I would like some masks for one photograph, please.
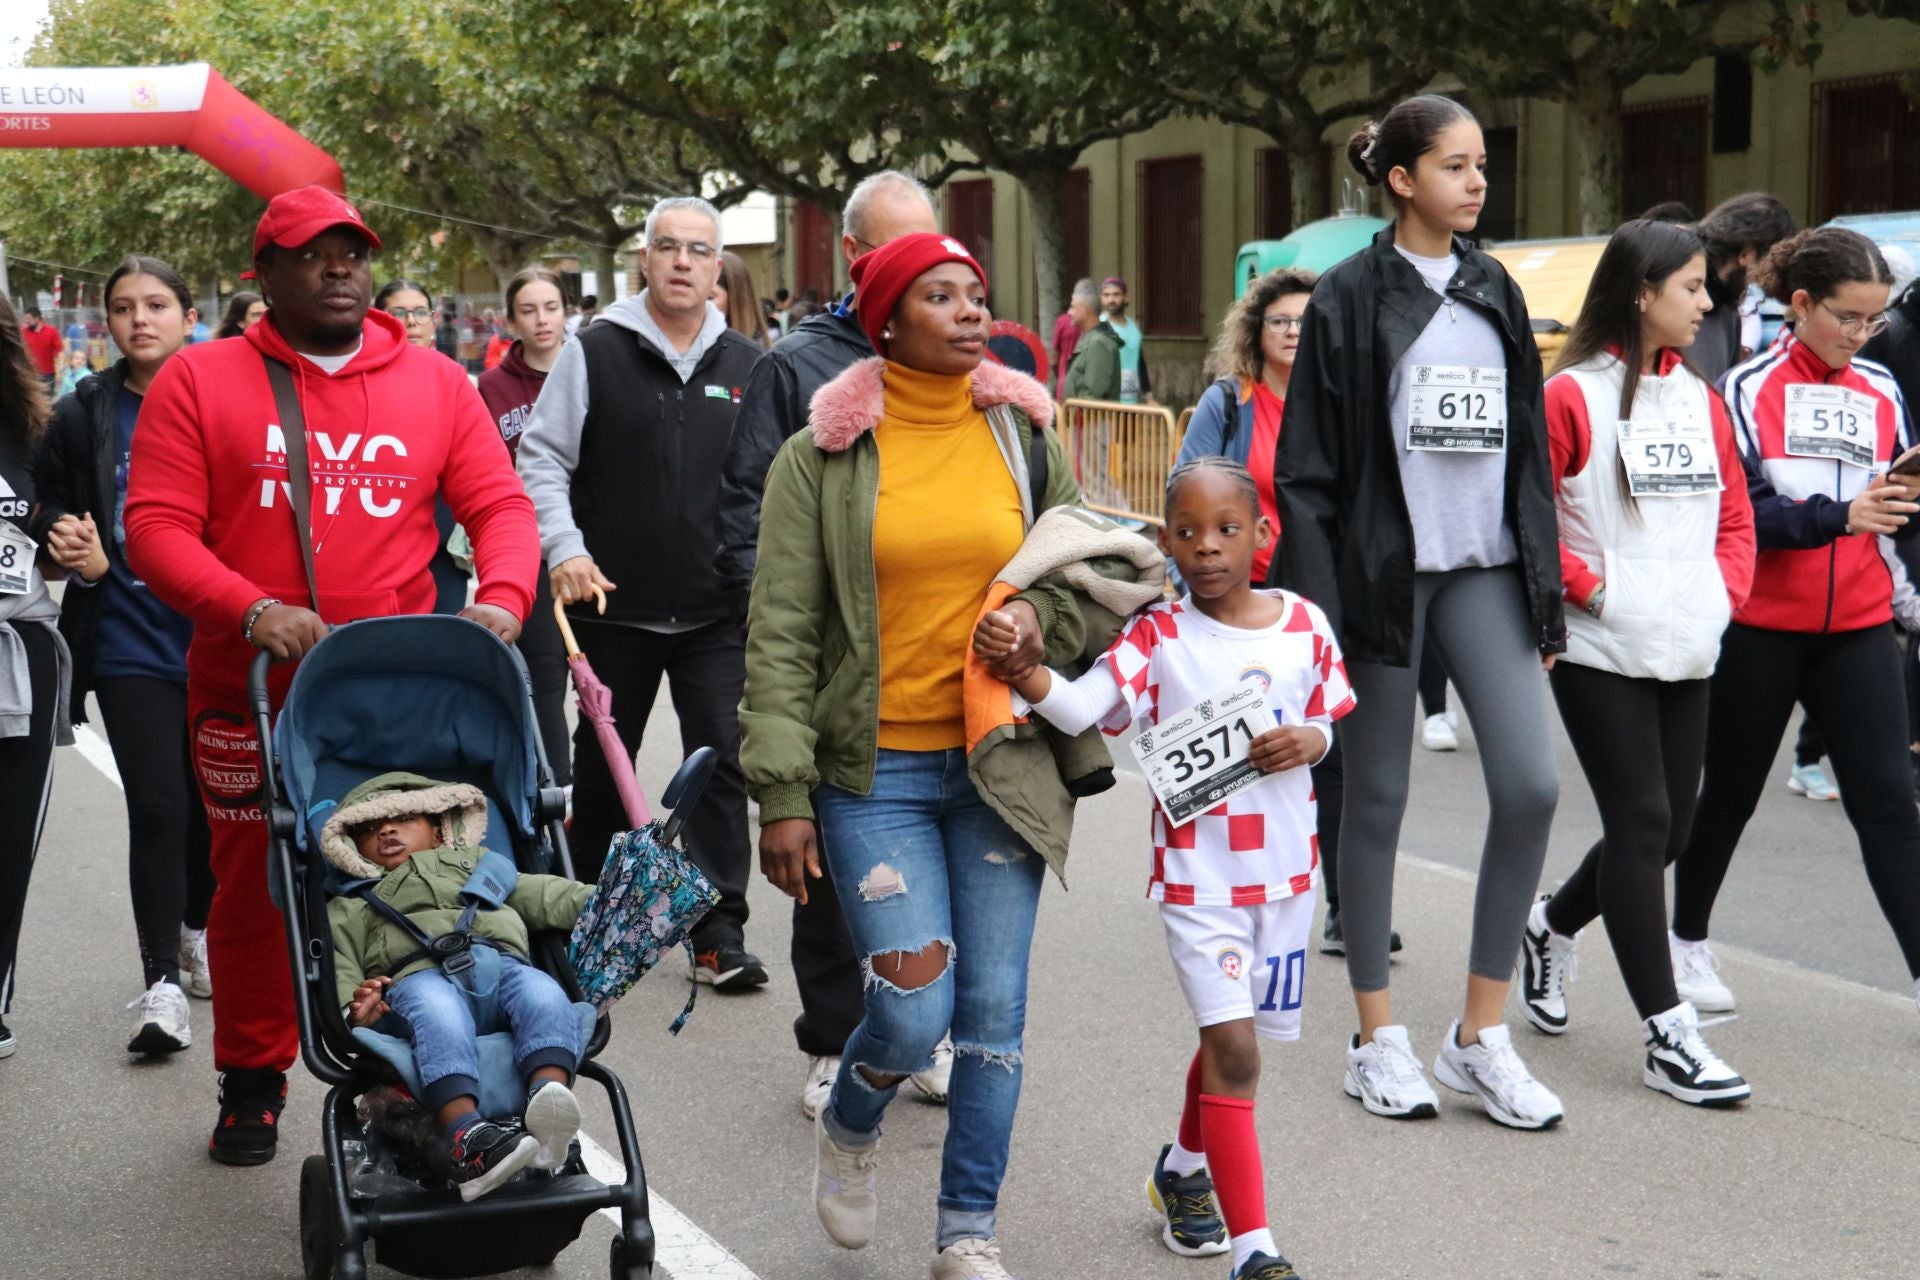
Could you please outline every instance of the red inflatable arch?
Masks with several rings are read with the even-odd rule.
[[[10,68],[0,71],[0,148],[172,147],[186,147],[262,198],[314,183],[345,193],[341,166],[329,155],[235,89],[206,63],[151,67],[119,68]]]

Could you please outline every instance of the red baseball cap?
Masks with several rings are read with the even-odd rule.
[[[256,259],[269,244],[290,248],[305,244],[334,226],[348,226],[360,233],[375,250],[382,247],[380,240],[365,223],[358,210],[341,195],[321,186],[311,185],[278,194],[271,199],[256,229],[254,240],[254,255]]]

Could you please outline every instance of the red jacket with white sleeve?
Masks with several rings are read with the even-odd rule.
[[[1773,347],[1729,371],[1724,384],[1754,511],[1758,553],[1753,591],[1734,619],[1748,626],[1791,632],[1842,632],[1880,625],[1891,620],[1892,579],[1874,535],[1847,533],[1848,503],[1910,443],[1907,413],[1898,385],[1883,365],[1858,359],[1834,369],[1787,330]],[[1824,448],[1852,448],[1854,459],[1817,453]],[[1920,532],[1920,522],[1909,522],[1896,537],[1903,540]],[[1813,388],[1817,402],[1797,388]]]
[[[189,678],[228,690],[242,689],[254,650],[242,637],[244,614],[263,596],[313,608],[330,624],[386,615],[432,612],[436,593],[428,566],[438,544],[433,507],[441,493],[472,538],[479,583],[475,599],[525,618],[532,601],[540,554],[534,513],[491,416],[461,367],[433,350],[408,346],[399,320],[369,311],[359,352],[332,376],[290,348],[269,315],[241,338],[192,346],[167,361],[145,397],[132,450],[125,517],[130,565],[163,601],[193,618],[197,629],[188,656]],[[307,425],[317,606],[310,601],[291,508],[284,438],[262,354],[290,366]]]

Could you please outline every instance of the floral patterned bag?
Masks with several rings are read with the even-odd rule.
[[[675,844],[658,820],[614,837],[594,891],[571,934],[569,955],[586,1002],[604,1015],[648,971],[676,947],[685,946],[692,956],[691,929],[720,900],[718,891]],[[676,1035],[692,1013],[697,985],[691,983],[687,1004],[669,1028]]]

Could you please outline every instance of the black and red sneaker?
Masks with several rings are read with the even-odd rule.
[[[228,1070],[220,1075],[220,1110],[218,1122],[209,1142],[209,1153],[214,1160],[230,1165],[247,1166],[263,1164],[274,1158],[277,1148],[277,1124],[287,1097],[287,1075],[267,1067]]]
[[[498,1121],[481,1119],[450,1135],[443,1153],[444,1172],[458,1187],[462,1200],[469,1202],[497,1188],[533,1162],[540,1150],[541,1142],[515,1120]]]

